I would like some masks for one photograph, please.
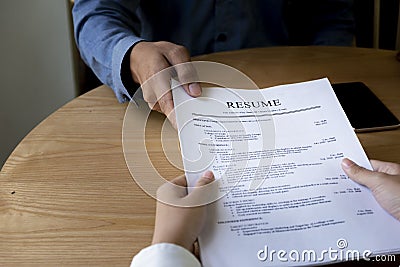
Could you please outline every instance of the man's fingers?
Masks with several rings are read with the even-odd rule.
[[[196,70],[190,62],[190,56],[189,52],[185,47],[168,42],[160,41],[162,42],[148,43],[144,42],[137,45],[135,51],[140,48],[145,51],[150,51],[152,56],[148,60],[148,64],[141,68],[140,71],[136,70],[137,66],[143,66],[139,63],[131,66],[132,73],[141,84],[143,93],[143,98],[149,105],[151,109],[160,111],[166,115],[176,129],[176,119],[171,113],[174,107],[170,85],[171,78],[177,75],[180,82],[188,85],[184,86],[186,92],[190,95],[194,97],[201,95],[201,88],[199,84],[192,82],[198,80]],[[169,68],[172,64],[173,68]]]
[[[162,113],[161,109],[158,103],[158,102],[156,103],[148,103],[148,105],[150,108],[151,109],[160,113]]]
[[[189,62],[190,60],[190,55],[188,50],[183,46],[178,45],[171,43],[164,42],[160,42],[162,46],[163,53],[166,58],[171,65],[176,65],[182,63]]]
[[[202,89],[199,83],[195,82],[191,83],[184,84],[182,85],[187,94],[191,95],[193,97],[197,97],[201,95],[202,91]]]
[[[346,158],[342,160],[342,167],[345,172],[348,176],[349,178],[362,185],[364,185],[371,189],[372,189],[377,185],[379,181],[378,182],[379,173],[372,171],[366,169],[358,165],[352,161]]]
[[[167,115],[167,119],[168,119],[175,130],[179,130],[177,128],[176,116],[175,109],[174,109]]]
[[[174,105],[171,92],[169,91],[161,97],[158,101],[161,110],[167,117],[172,115],[171,112],[173,111],[174,107]]]
[[[183,87],[188,94],[193,97],[197,97],[201,95],[202,91],[202,89],[199,83],[194,81],[197,81],[199,80],[197,73],[194,67],[191,62],[185,62],[187,63],[179,64],[175,65],[174,67],[177,73],[178,79],[184,85]]]
[[[153,76],[145,82],[142,86],[144,99],[149,105],[153,110],[161,110],[164,114],[168,116],[168,115],[172,110],[174,106],[172,96],[170,82],[170,76],[166,70],[160,73]]]
[[[198,75],[194,66],[189,62],[191,61],[189,51],[185,47],[172,44],[166,46],[167,49],[164,54],[168,61],[174,68],[177,74],[179,81],[183,84],[188,85],[184,87],[185,91],[190,95],[194,97],[200,96],[202,92],[201,87],[198,83],[193,81],[198,81]]]
[[[174,128],[177,129],[176,118],[173,101],[171,94],[171,92],[168,92],[166,96],[162,97],[159,101],[154,103],[148,102],[148,104],[150,108],[151,109],[164,114],[166,115],[168,119],[171,123]]]

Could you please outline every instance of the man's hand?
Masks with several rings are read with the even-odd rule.
[[[164,113],[175,126],[175,116],[172,112],[174,107],[170,87],[171,72],[165,71],[162,75],[158,75],[149,81],[152,76],[167,68],[178,64],[190,62],[190,56],[188,50],[184,47],[168,42],[163,41],[159,42],[143,42],[135,44],[130,55],[130,67],[132,76],[134,81],[141,84],[142,87],[144,100],[148,103],[151,109]],[[174,68],[182,84],[186,81],[192,81],[196,74],[193,68],[186,64],[183,66]],[[188,83],[183,86],[186,92],[193,97],[197,97],[201,95],[201,86],[197,83]]]
[[[189,203],[189,207],[178,207],[163,203],[159,201],[157,202],[155,226],[152,244],[161,243],[171,243],[182,246],[192,252],[194,243],[199,235],[204,225],[206,217],[206,206],[202,206],[190,207],[190,204],[197,203],[205,196],[212,185],[208,185],[214,181],[214,176],[211,171],[206,171],[196,184],[196,188],[189,194],[186,193],[186,179],[183,175],[171,181],[172,185],[167,183],[160,187],[157,192],[157,196],[159,200],[166,200],[170,203],[185,206]]]
[[[400,164],[379,161],[377,160],[370,160],[374,171],[371,171],[359,166],[349,159],[344,159],[342,162],[342,167],[345,172],[352,180],[369,188],[372,192],[375,198],[382,207],[400,221]]]

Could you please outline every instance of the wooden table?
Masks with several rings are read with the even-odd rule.
[[[38,125],[18,146],[4,165],[0,175],[0,266],[25,265],[70,265],[127,266],[138,251],[150,243],[154,224],[155,201],[141,190],[134,182],[125,164],[121,141],[121,133],[123,118],[127,104],[119,104],[109,88],[101,86],[67,104]],[[197,57],[197,59],[221,62],[237,68],[247,74],[261,87],[302,81],[327,76],[333,82],[362,81],[369,85],[379,98],[400,118],[400,62],[395,61],[395,51],[384,51],[368,49],[321,47],[276,47],[220,53]],[[400,130],[358,134],[365,149],[371,158],[400,162]],[[155,162],[162,157],[159,131],[163,116],[152,114],[148,147],[153,151]],[[160,161],[160,168],[172,177],[181,172]]]

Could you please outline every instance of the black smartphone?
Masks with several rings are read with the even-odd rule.
[[[400,126],[400,122],[396,117],[364,83],[360,82],[352,82],[348,83],[342,83],[332,84],[333,89],[350,122],[350,123],[356,132],[376,131],[394,129]]]

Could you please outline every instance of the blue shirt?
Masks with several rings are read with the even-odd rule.
[[[121,74],[130,72],[122,67],[124,58],[133,46],[141,40],[152,41],[168,41],[185,46],[190,52],[192,56],[208,53],[254,47],[285,45],[351,45],[353,40],[354,22],[352,11],[352,0],[192,0],[75,0],[73,11],[75,38],[83,60],[89,65],[101,81],[113,89],[119,101],[123,102],[129,94],[128,89],[124,86],[130,82],[122,81]]]

